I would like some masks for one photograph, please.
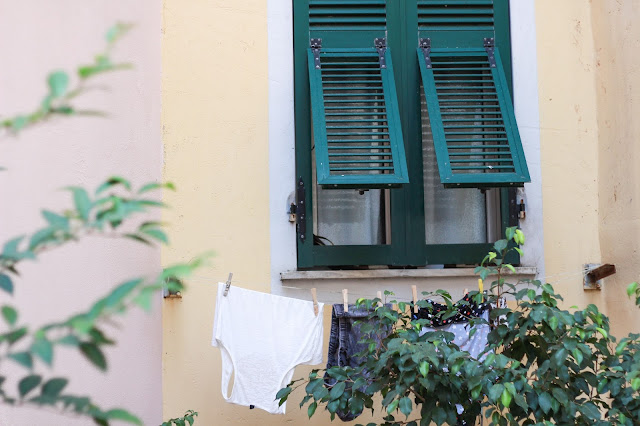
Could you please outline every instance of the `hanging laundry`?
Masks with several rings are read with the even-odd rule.
[[[427,302],[433,306],[430,308],[420,308],[418,312],[412,315],[413,319],[425,319],[430,320],[432,327],[423,327],[419,335],[423,335],[429,332],[440,331],[453,333],[454,337],[453,343],[459,347],[461,351],[465,351],[469,353],[471,357],[477,359],[486,348],[488,344],[488,335],[490,331],[489,319],[490,305],[485,303],[483,304],[477,304],[472,300],[470,295],[467,294],[453,306],[458,311],[454,316],[446,320],[436,314],[448,310],[447,306],[427,299]],[[466,425],[471,423],[463,419],[465,410],[462,405],[456,404],[458,415],[458,425]],[[475,325],[476,330],[472,337],[470,334],[472,328],[469,322],[469,318],[481,318],[488,323]],[[484,354],[480,359],[482,360],[488,354]]]
[[[327,370],[335,366],[344,367],[348,366],[354,368],[360,365],[364,360],[354,355],[366,349],[367,345],[358,342],[367,336],[361,331],[361,325],[365,323],[371,324],[378,331],[374,337],[378,342],[389,334],[390,330],[378,325],[379,319],[369,317],[371,310],[353,305],[349,305],[346,313],[343,304],[333,304],[328,356]],[[362,413],[353,413],[339,409],[335,412],[342,421],[351,421]],[[325,375],[325,386],[332,387],[337,380]],[[368,379],[368,374],[365,370],[363,376]],[[348,385],[346,391],[351,392]],[[386,305],[389,309],[392,305]],[[364,391],[365,386],[360,390]]]
[[[315,315],[313,302],[283,297],[234,287],[224,296],[225,283],[219,283],[218,288],[213,331],[212,346],[220,348],[222,357],[222,394],[227,402],[247,406],[254,406],[273,414],[285,414],[286,403],[279,407],[275,399],[277,392],[291,381],[296,366],[301,364],[314,365],[322,363],[323,330],[322,313],[324,304],[318,303],[318,316]],[[231,393],[227,395],[232,373],[234,377]]]

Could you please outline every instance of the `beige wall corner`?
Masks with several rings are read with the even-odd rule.
[[[46,73],[58,69],[74,73],[76,66],[92,62],[95,55],[104,49],[106,31],[118,21],[134,22],[137,26],[116,47],[112,57],[135,64],[134,70],[108,74],[95,79],[96,84],[109,87],[109,91],[95,90],[78,101],[82,106],[106,112],[109,118],[82,117],[54,119],[23,132],[16,138],[0,139],[0,164],[9,170],[0,174],[0,242],[45,226],[39,209],[63,211],[73,204],[69,194],[59,189],[69,185],[81,185],[90,190],[113,174],[131,179],[136,186],[161,179],[160,105],[160,5],[154,1],[103,0],[87,2],[81,0],[39,1],[32,0],[18,2],[0,1],[0,47],[4,58],[0,73],[0,116],[6,117],[33,110],[46,94]],[[160,251],[137,243],[107,238],[91,237],[44,254],[37,262],[25,263],[21,278],[16,281],[15,305],[19,307],[22,321],[34,328],[84,311],[118,284],[133,278],[156,275],[160,270]],[[92,367],[85,358],[73,351],[61,349],[55,351],[54,371],[38,367],[45,375],[67,377],[71,380],[65,392],[89,395],[103,408],[128,408],[150,426],[161,422],[161,315],[159,297],[151,316],[135,308],[126,316],[116,320],[122,327],[106,327],[118,344],[106,350],[109,369],[105,374]],[[91,424],[89,419],[58,415],[46,409],[10,408],[4,406],[0,412],[0,423],[4,426],[31,425],[66,426]],[[2,303],[12,303],[3,297]]]
[[[596,79],[599,137],[599,151],[598,174],[600,237],[603,262],[616,264],[617,274],[607,279],[604,289],[607,295],[606,302],[609,312],[616,312],[616,320],[621,332],[638,331],[640,324],[637,308],[629,301],[624,290],[629,283],[640,279],[640,179],[638,167],[640,163],[640,106],[636,101],[640,95],[640,59],[637,54],[640,32],[637,23],[640,18],[640,3],[628,0],[619,2],[593,2],[592,9],[596,58]]]
[[[216,252],[210,267],[201,271],[189,282],[183,299],[165,300],[163,312],[163,412],[165,417],[174,417],[189,409],[200,411],[199,423],[205,425],[266,424],[273,420],[259,411],[225,404],[220,391],[220,350],[210,346],[215,302],[216,282],[225,280],[229,272],[234,272],[234,281],[243,287],[270,292],[269,276],[268,110],[267,34],[266,3],[247,0],[235,1],[164,0],[163,5],[162,70],[162,135],[165,151],[164,179],[175,182],[178,192],[167,195],[166,202],[175,207],[163,217],[172,226],[172,246],[163,253],[163,264],[187,260],[210,249]]]
[[[590,0],[565,1],[537,0],[536,6],[541,144],[541,159],[543,192],[544,230],[546,278],[566,298],[567,306],[575,305],[584,306],[592,302],[602,306],[604,299],[602,293],[583,293],[581,272],[584,263],[599,262],[601,258],[599,227],[598,169],[599,165],[598,125],[596,113],[596,66]]]

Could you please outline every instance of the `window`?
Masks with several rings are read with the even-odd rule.
[[[505,228],[518,223],[514,189],[530,181],[512,106],[508,0],[294,0],[294,41],[297,199],[298,211],[298,267],[349,267],[373,265],[396,267],[474,264],[485,254],[493,240],[500,238]]]

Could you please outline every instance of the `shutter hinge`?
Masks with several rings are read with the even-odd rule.
[[[310,41],[310,46],[312,50],[314,58],[314,65],[316,69],[320,69],[321,67],[320,56],[320,50],[322,46],[322,39],[320,38],[311,38]]]
[[[420,38],[420,47],[423,53],[425,59],[426,67],[430,69],[432,68],[432,63],[430,55],[431,53],[431,42],[430,38]]]
[[[489,62],[491,67],[494,68],[496,67],[495,50],[495,39],[493,38],[484,38],[484,46],[487,53]]]
[[[300,239],[300,241],[304,243],[306,239],[306,207],[305,202],[306,196],[304,182],[301,176],[296,189],[296,205],[297,227],[298,236]]]
[[[374,44],[378,52],[379,58],[379,63],[381,68],[386,68],[386,62],[385,55],[387,46],[386,43],[386,38],[377,38],[374,40]]]

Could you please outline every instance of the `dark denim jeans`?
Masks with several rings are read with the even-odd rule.
[[[327,368],[328,369],[335,366],[344,367],[348,366],[354,368],[360,365],[364,360],[360,357],[354,355],[368,348],[367,345],[358,342],[365,336],[361,331],[360,325],[355,322],[365,323],[369,323],[375,326],[378,321],[377,319],[367,319],[371,312],[365,308],[358,308],[354,305],[349,305],[349,310],[345,313],[343,304],[333,304]],[[357,413],[345,412],[339,409],[336,413],[341,420],[346,421],[350,421],[359,416],[361,412]],[[325,381],[325,386],[333,386],[337,380],[326,376]],[[365,372],[363,377],[367,378],[368,374]],[[378,333],[382,335],[387,333]]]

